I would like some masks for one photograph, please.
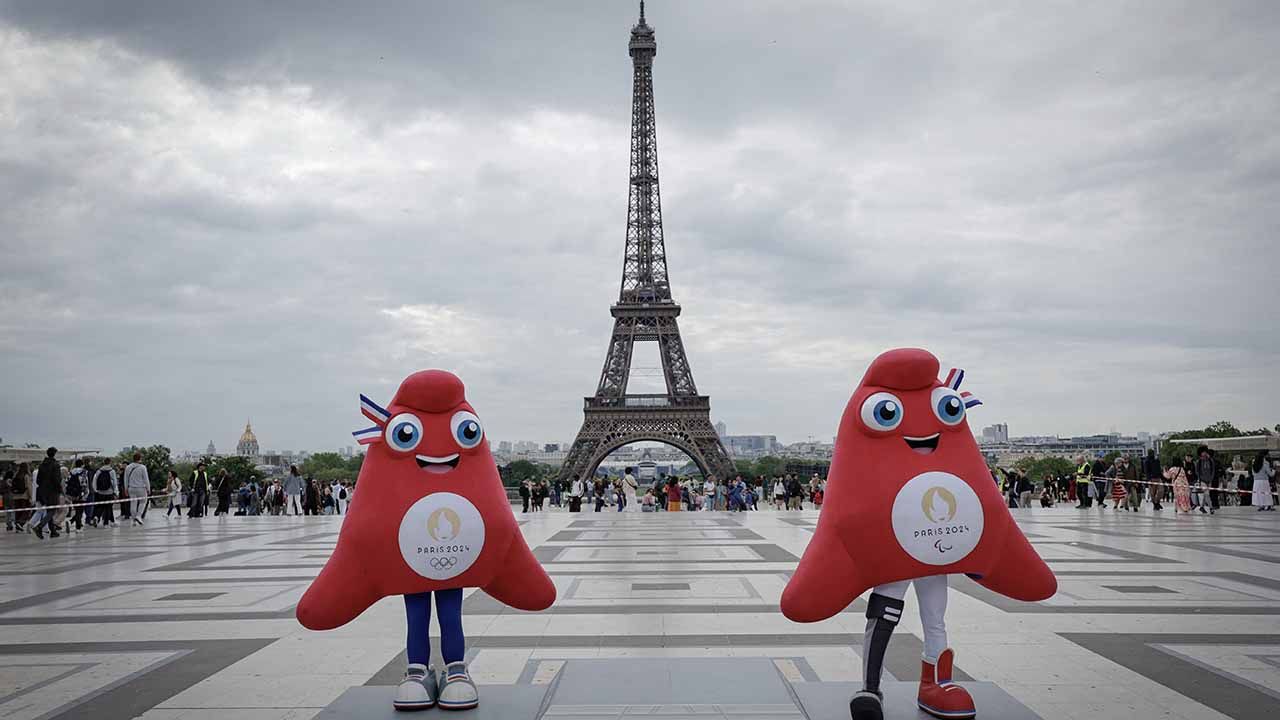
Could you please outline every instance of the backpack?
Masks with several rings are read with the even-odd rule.
[[[339,500],[346,500],[348,495],[345,487],[341,487],[339,494]]]
[[[95,492],[102,494],[111,494],[113,490],[112,485],[110,472],[109,468],[103,467],[98,470],[95,476],[93,484]]]
[[[66,492],[67,496],[74,499],[78,499],[82,494],[83,488],[81,479],[84,472],[82,468],[77,468],[72,472],[68,478],[66,486]]]

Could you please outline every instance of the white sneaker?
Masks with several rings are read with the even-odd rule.
[[[478,705],[478,692],[467,671],[465,663],[457,662],[447,665],[438,698],[438,704],[441,709],[452,710],[462,710],[474,708]]]
[[[437,680],[434,672],[422,664],[410,664],[407,669],[404,678],[397,688],[393,705],[396,710],[403,711],[409,711],[429,709],[435,705],[438,693]]]

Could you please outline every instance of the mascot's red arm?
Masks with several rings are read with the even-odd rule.
[[[502,565],[503,570],[481,589],[498,601],[516,609],[528,611],[539,611],[551,607],[556,597],[556,587],[524,541],[511,542]]]
[[[367,564],[358,562],[352,555],[352,546],[340,542],[328,562],[303,596],[295,611],[297,619],[306,628],[319,631],[332,629],[345,625],[382,597],[374,578],[366,577]]]
[[[825,529],[820,520],[813,539],[807,547],[793,576],[785,588],[781,598],[781,609],[785,617],[796,622],[816,622],[829,618],[842,611],[869,587],[852,559],[845,550],[836,532]]]

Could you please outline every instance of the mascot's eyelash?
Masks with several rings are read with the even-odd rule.
[[[382,441],[383,430],[390,418],[391,413],[361,393],[360,398],[360,407],[362,414],[375,423],[375,425],[352,433],[359,444],[366,445]]]
[[[953,390],[958,390],[965,377],[964,369],[952,368],[949,372],[943,384]],[[961,397],[964,401],[966,409],[970,408],[983,404],[982,401],[970,392],[962,392]]]

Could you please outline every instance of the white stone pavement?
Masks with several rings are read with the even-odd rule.
[[[0,535],[0,719],[110,718],[251,720],[312,718],[352,686],[393,684],[402,669],[404,616],[399,598],[385,599],[345,628],[325,633],[308,632],[293,620],[292,608],[333,548],[340,517],[170,518],[153,508],[143,529],[124,526],[42,541],[30,535]],[[1213,517],[1154,514],[1148,506],[1139,514],[1069,508],[1014,510],[1022,527],[1059,577],[1060,594],[1043,604],[1022,604],[993,595],[963,578],[952,582],[948,626],[962,676],[994,684],[1044,719],[1280,718],[1280,514],[1231,507]],[[526,538],[555,580],[560,596],[551,610],[534,614],[512,611],[470,590],[464,617],[472,675],[482,684],[550,687],[573,660],[597,658],[767,658],[790,688],[859,679],[862,603],[825,622],[802,626],[785,620],[776,607],[788,575],[812,534],[817,512],[574,514],[553,510],[520,516]],[[888,657],[888,671],[901,680],[915,680],[921,641],[912,593]],[[551,703],[546,718],[567,711]]]

